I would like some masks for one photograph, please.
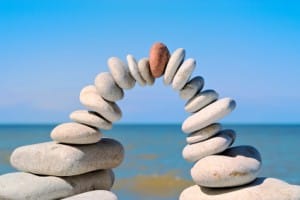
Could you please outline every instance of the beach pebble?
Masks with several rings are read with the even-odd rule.
[[[233,130],[223,130],[215,136],[207,140],[192,144],[189,144],[184,147],[182,154],[184,159],[190,162],[194,162],[203,158],[210,155],[216,154],[222,152],[228,148],[234,141],[236,136]]]
[[[135,81],[131,75],[129,71],[128,67],[123,61],[116,57],[112,57],[108,59],[108,65],[113,78],[117,84],[117,85],[123,89],[130,89],[134,87],[135,83]]]
[[[216,122],[228,114],[232,111],[233,111],[236,106],[236,105],[235,101],[229,98],[223,98],[209,105],[195,113],[189,117],[183,122],[182,127],[182,131],[186,133],[191,133],[195,131],[199,130],[211,124]]]
[[[93,111],[81,110],[76,110],[70,114],[70,119],[78,123],[85,124],[89,126],[90,126],[101,129],[108,130],[112,128],[112,123],[106,120],[97,113]]]
[[[118,107],[116,103],[107,101],[102,98],[98,93],[95,86],[91,85],[89,85],[82,89],[80,93],[80,102],[88,109],[96,112],[107,120],[111,122],[119,121],[122,115],[120,108]]]
[[[122,99],[124,95],[124,94],[123,90],[116,84],[112,76],[109,72],[101,72],[103,73],[99,73],[96,77],[94,83],[98,92],[102,97],[103,99],[114,102]]]
[[[220,123],[214,123],[204,128],[190,134],[186,137],[186,139],[187,143],[191,144],[205,140],[209,138],[210,138],[215,135],[220,131],[222,127]]]
[[[221,154],[223,155],[214,155],[208,156],[200,160],[195,164],[191,170],[191,175],[195,183],[200,186],[217,188],[226,187],[240,186],[252,182],[256,178],[260,170],[261,166],[261,158],[260,154],[254,147],[248,146],[236,146],[228,149]]]
[[[155,80],[151,73],[150,68],[149,62],[148,58],[141,58],[143,59],[139,60],[138,65],[139,71],[141,74],[142,78],[146,81],[147,85],[153,85],[155,81]]]
[[[114,180],[114,173],[110,170],[102,170],[100,171],[96,171],[80,175],[68,177],[42,176],[34,175],[29,173],[21,172],[11,173],[0,176],[0,199],[11,200],[47,200],[60,199],[66,197],[93,190],[110,190],[113,184]]]
[[[190,112],[191,113],[196,112],[200,110],[211,103],[217,100],[218,99],[218,95],[216,91],[212,90],[207,90],[200,92],[194,97],[187,102],[184,108],[186,112]]]
[[[185,57],[185,50],[183,48],[179,48],[173,52],[167,64],[164,75],[164,83],[167,85],[171,84],[177,70],[182,63]]]
[[[68,123],[64,123],[57,126],[52,130],[51,134],[51,138],[55,141],[68,144],[88,144],[97,143],[102,137],[102,133],[98,130],[89,126],[81,124],[74,122],[70,122]]]
[[[201,187],[197,185],[192,186],[184,190],[180,195],[179,200],[300,200],[300,186],[296,185],[291,185],[281,180],[273,178],[258,178],[250,184],[241,187],[225,188],[220,189],[210,188]]]
[[[163,75],[167,64],[169,60],[170,54],[168,49],[166,45],[162,43],[158,42],[153,44],[150,50],[149,57],[150,70],[153,77],[157,78]]]
[[[130,72],[133,78],[137,81],[140,86],[145,86],[146,84],[146,82],[141,75],[138,68],[138,64],[136,60],[133,56],[129,54],[126,58],[127,58],[127,60]]]
[[[179,92],[180,97],[185,100],[189,100],[196,95],[196,93],[201,91],[204,85],[204,80],[201,76],[197,76],[193,78],[188,82],[185,85]]]
[[[77,195],[62,199],[63,200],[118,200],[117,196],[113,193],[109,191],[105,190],[95,190],[90,192],[82,193]]]
[[[181,90],[185,85],[188,81],[192,73],[196,66],[196,62],[195,60],[190,58],[190,59],[185,60],[179,68],[174,77],[173,82],[172,80],[172,85],[173,89],[177,90]]]
[[[103,138],[98,143],[85,145],[69,145],[51,142],[29,145],[20,147],[13,151],[10,159],[12,166],[21,171],[44,175],[63,176],[70,176],[77,175],[97,170],[114,168],[120,165],[124,157],[124,151],[123,147],[120,143],[113,139]]]

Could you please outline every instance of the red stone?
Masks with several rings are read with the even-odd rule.
[[[170,54],[170,53],[166,45],[165,45],[162,43],[158,42],[153,44],[150,50],[149,58],[150,70],[153,77],[157,78],[163,75],[167,64],[169,60]]]

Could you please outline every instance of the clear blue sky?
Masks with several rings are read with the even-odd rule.
[[[222,122],[253,123],[300,123],[300,5],[299,1],[226,0],[222,1],[123,1],[81,1],[77,0],[25,1],[1,0],[0,8],[0,123],[43,123],[68,121],[68,114],[75,109],[82,108],[78,99],[81,88],[88,84],[92,83],[97,73],[108,70],[106,60],[111,56],[117,56],[124,59],[129,52],[138,58],[146,56],[152,43],[156,41],[163,41],[172,51],[180,47],[186,48],[187,56],[197,59],[197,67],[193,75],[202,75],[205,79],[205,88],[217,90],[221,97],[229,96],[237,100],[237,109]],[[123,111],[123,117],[120,123],[141,122],[147,123],[158,122],[180,122],[188,116],[183,109],[184,101],[179,98],[176,92],[162,84],[162,79],[157,79],[154,87],[138,88],[126,92],[125,100],[118,102]]]

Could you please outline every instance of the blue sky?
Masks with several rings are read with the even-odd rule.
[[[181,46],[186,49],[187,56],[197,59],[197,67],[193,75],[204,76],[206,89],[216,89],[222,98],[228,96],[237,100],[237,108],[231,115],[222,121],[230,123],[300,123],[300,4],[296,1],[257,1],[253,0],[237,1],[187,1],[81,1],[77,0],[47,1],[23,1],[1,0],[0,8],[0,123],[47,123],[67,121],[69,113],[74,110],[83,108],[80,104],[78,98],[81,88],[91,83],[99,72],[108,71],[106,60],[111,56],[117,56],[125,60],[126,54],[131,53],[138,59],[147,55],[151,44],[156,41],[162,41],[173,51]],[[134,90],[126,91],[125,99],[118,103],[123,111],[123,119],[118,123],[172,123],[181,122],[188,116],[183,109],[185,102],[179,98],[177,92],[162,84],[162,79],[157,79],[155,86],[143,88],[136,86]]]

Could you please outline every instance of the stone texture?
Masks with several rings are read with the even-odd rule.
[[[158,42],[153,44],[150,50],[149,57],[150,70],[153,77],[157,78],[163,75],[167,64],[169,60],[170,54],[168,49],[167,46],[162,43]]]
[[[218,95],[216,91],[212,90],[206,90],[201,92],[200,92],[194,97],[187,102],[184,109],[185,109],[186,113],[187,112],[193,113],[196,112],[200,110],[211,103],[217,100],[219,95]]]
[[[116,57],[112,57],[108,59],[108,64],[111,74],[118,86],[124,89],[130,89],[134,87],[135,83],[135,81],[131,75],[129,71],[128,67],[123,61]]]
[[[184,190],[180,195],[179,200],[300,200],[300,186],[296,185],[291,185],[283,181],[277,179],[271,178],[258,178],[253,182],[245,186],[231,188],[213,189],[201,187],[197,185],[192,186]]]
[[[214,155],[208,156],[200,160],[195,164],[191,170],[191,175],[195,183],[200,186],[217,188],[222,187],[227,187],[240,186],[252,182],[257,176],[260,170],[261,166],[261,158],[259,153],[254,147],[248,146],[236,146],[238,147],[233,147],[223,152],[222,155]]]
[[[112,123],[106,120],[101,116],[97,113],[93,111],[81,110],[77,110],[73,112],[69,115],[70,119],[78,123],[84,124],[97,128],[101,129],[108,130],[112,128]]]
[[[141,74],[142,78],[146,81],[147,85],[153,85],[155,81],[155,80],[151,73],[150,68],[149,62],[148,58],[141,58],[143,59],[139,60],[138,65],[139,71]]]
[[[164,83],[167,85],[171,84],[173,79],[175,75],[177,70],[182,63],[185,57],[185,50],[183,48],[179,48],[173,52],[167,64],[164,75]]]
[[[101,72],[103,73],[99,73],[96,77],[94,83],[98,92],[101,96],[105,100],[114,102],[120,100],[124,97],[124,93],[122,89],[116,84],[112,76],[109,72]]]
[[[127,62],[129,67],[130,72],[133,78],[137,81],[140,86],[145,86],[146,84],[146,82],[141,75],[138,68],[138,64],[136,60],[133,56],[129,54],[126,58],[127,58]]]
[[[195,131],[199,130],[211,124],[216,122],[231,112],[236,106],[236,105],[235,101],[229,98],[223,98],[211,104],[195,113],[184,121],[182,125],[182,131],[186,133],[191,133]]]
[[[114,168],[121,164],[124,157],[124,150],[122,145],[115,140],[104,138],[95,144],[83,145],[68,145],[51,142],[29,145],[17,148],[12,154],[10,159],[12,166],[21,171],[30,172],[35,174],[59,176],[70,176],[77,175],[97,170]]]
[[[179,92],[180,97],[185,100],[189,100],[196,95],[196,93],[201,91],[204,85],[204,80],[201,76],[197,76],[193,78],[188,82],[185,85]]]
[[[113,122],[117,121],[121,118],[122,114],[120,109],[117,105],[116,103],[107,101],[102,98],[98,93],[95,86],[91,85],[90,85],[83,88],[80,93],[80,101],[84,106],[90,110],[97,112],[98,114],[102,116],[107,120],[111,122]]]
[[[223,130],[215,136],[207,140],[200,142],[186,145],[182,153],[184,159],[190,162],[194,162],[203,158],[210,155],[216,154],[222,152],[228,148],[234,141],[236,136],[233,130]]]
[[[190,134],[186,137],[186,139],[187,143],[191,144],[199,142],[207,139],[210,138],[218,133],[222,128],[221,124],[217,123],[214,123],[204,128]]]
[[[70,122],[68,123],[64,123],[57,126],[52,130],[51,134],[51,138],[55,141],[63,143],[72,144],[88,144],[97,143],[102,137],[102,133],[98,130],[94,128],[81,124],[74,122]]]
[[[105,190],[94,190],[96,191],[92,191],[80,194],[70,197],[62,199],[63,200],[118,200],[117,196],[113,193],[109,191]]]
[[[196,66],[196,62],[195,60],[190,58],[190,59],[185,60],[182,65],[181,65],[176,73],[172,82],[172,85],[173,89],[177,90],[181,90],[185,85],[188,81],[192,73]]]
[[[81,193],[96,189],[99,190],[108,190],[112,187],[114,180],[114,176],[112,170],[102,170],[76,176],[68,177],[40,176],[22,172],[11,173],[0,176],[0,199],[13,200],[48,200],[59,199],[80,193]]]

